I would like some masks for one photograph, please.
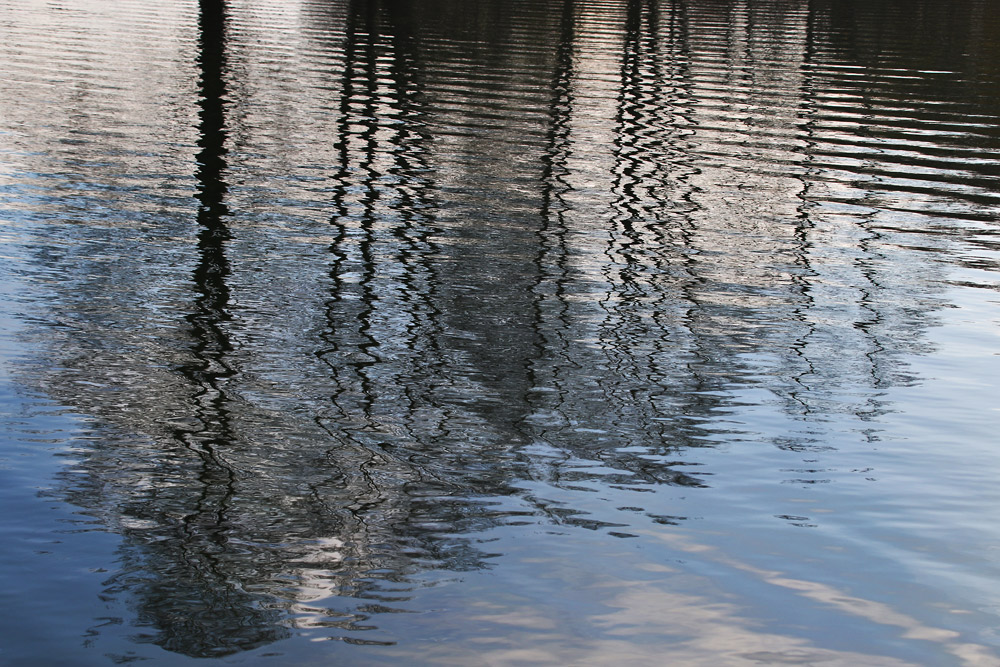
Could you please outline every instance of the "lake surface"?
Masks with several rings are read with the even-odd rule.
[[[479,665],[999,665],[1000,641],[1000,4],[986,0],[581,0],[187,1],[8,0],[0,4],[0,575],[0,664]]]

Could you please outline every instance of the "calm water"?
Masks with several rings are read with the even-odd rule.
[[[1000,5],[990,0],[384,0],[194,1],[0,0],[0,536],[0,665],[152,664],[381,665],[667,664],[1000,665]]]

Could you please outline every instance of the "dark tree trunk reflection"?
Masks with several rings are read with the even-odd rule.
[[[211,657],[252,649],[288,635],[277,623],[278,615],[262,606],[260,598],[245,591],[250,564],[234,560],[233,540],[239,538],[231,506],[239,485],[239,475],[230,459],[240,442],[233,429],[226,383],[235,373],[226,358],[233,348],[228,332],[231,269],[226,246],[232,238],[228,220],[231,215],[227,205],[227,55],[227,8],[224,0],[201,0],[199,4],[199,109],[197,169],[198,260],[193,274],[197,308],[186,317],[192,339],[191,360],[179,369],[192,390],[193,423],[172,433],[179,447],[194,457],[179,473],[182,477],[163,487],[147,509],[136,508],[136,517],[153,518],[160,529],[141,533],[144,567],[153,576],[138,588],[140,618],[156,631],[151,640],[167,649],[192,656]]]

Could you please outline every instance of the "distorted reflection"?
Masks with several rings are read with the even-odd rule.
[[[477,573],[495,567],[509,544],[585,533],[610,554],[643,540],[687,552],[660,534],[729,505],[735,523],[777,519],[783,530],[820,526],[824,518],[781,510],[787,487],[740,507],[756,473],[776,487],[863,483],[870,469],[836,462],[837,449],[878,443],[895,406],[889,392],[918,382],[906,360],[934,350],[925,337],[945,306],[949,248],[968,243],[995,253],[981,228],[995,219],[1000,124],[981,96],[996,93],[996,71],[953,81],[934,72],[971,70],[959,53],[978,53],[973,26],[994,10],[970,0],[966,18],[920,19],[916,28],[886,18],[899,3],[624,0],[609,2],[306,0],[295,11],[221,0],[199,0],[193,106],[149,119],[147,109],[122,107],[123,125],[148,124],[150,137],[182,136],[190,168],[174,140],[145,140],[85,126],[71,130],[79,145],[39,134],[41,147],[60,144],[58,164],[24,166],[53,180],[50,201],[63,211],[34,255],[39,278],[52,284],[48,318],[33,338],[53,363],[26,371],[32,384],[97,422],[102,435],[61,478],[61,494],[122,535],[120,571],[108,580],[106,593],[133,600],[143,641],[192,657],[220,657],[313,632],[354,645],[390,645],[405,639],[379,630],[391,614],[414,613],[434,571]],[[736,605],[622,577],[608,604],[625,615],[591,612],[596,655],[659,656],[660,645],[628,645],[636,617],[656,615],[658,632],[685,635],[675,654],[692,665],[715,649],[739,661],[802,660],[904,664],[906,660],[824,646],[794,632],[756,632]],[[712,563],[835,606],[841,590],[720,556]],[[491,654],[499,661],[585,658],[555,630],[523,654],[506,645]],[[150,155],[163,155],[161,170],[134,182],[120,174]],[[941,650],[985,654],[944,631]],[[471,654],[450,645],[427,658],[460,663]],[[892,630],[931,627],[906,615]],[[17,201],[43,221],[49,205]],[[924,50],[946,39],[967,49]],[[525,624],[540,612],[527,608],[513,614]]]

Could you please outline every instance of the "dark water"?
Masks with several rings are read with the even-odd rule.
[[[0,663],[16,665],[186,664],[202,657],[233,664],[371,664],[1000,665],[1000,214],[1000,7],[995,2],[898,0],[475,0],[115,3],[86,0],[0,2],[0,327],[2,359],[0,462]]]

